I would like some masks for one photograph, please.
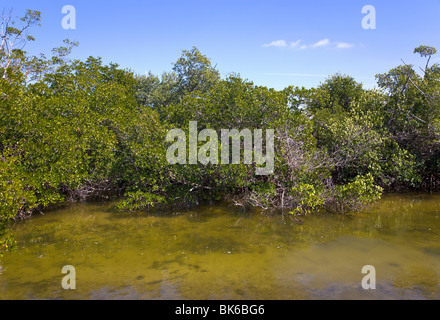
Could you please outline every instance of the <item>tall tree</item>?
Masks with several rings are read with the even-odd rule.
[[[190,93],[197,90],[203,92],[210,88],[214,83],[220,79],[219,72],[212,65],[210,60],[205,56],[195,47],[190,50],[183,50],[182,55],[174,64],[173,71],[177,73],[179,90],[183,96],[184,93]]]

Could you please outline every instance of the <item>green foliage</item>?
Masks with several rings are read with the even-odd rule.
[[[289,95],[288,90],[279,92],[263,87],[256,86],[251,82],[242,79],[237,76],[231,76],[226,79],[217,81],[206,92],[196,91],[186,94],[178,104],[171,104],[166,109],[166,120],[172,127],[181,128],[188,133],[188,121],[197,121],[199,131],[207,128],[211,128],[217,131],[219,145],[221,145],[221,129],[235,129],[239,130],[246,129],[252,130],[262,128],[275,128],[286,120],[290,113],[287,106]],[[221,199],[250,188],[250,183],[262,180],[255,177],[255,166],[243,164],[239,165],[217,165],[219,166],[197,164],[197,165],[174,166],[170,168],[174,181],[168,190],[175,194],[175,199],[181,201],[197,202],[201,200]],[[240,153],[243,157],[243,147]]]
[[[375,185],[373,176],[370,173],[363,176],[358,176],[351,182],[344,185],[340,185],[336,186],[334,200],[330,207],[337,212],[343,214],[351,212],[359,212],[366,209],[371,204],[380,199],[383,189],[380,187]]]
[[[183,50],[182,55],[173,66],[173,71],[176,72],[178,80],[178,90],[181,96],[187,93],[190,93],[194,91],[198,91],[203,92],[209,89],[214,83],[220,79],[219,72],[211,65],[211,61],[205,56],[195,47],[190,50]]]
[[[438,64],[429,66],[430,59],[436,52],[436,48],[425,46],[420,46],[413,51],[423,57],[428,58],[424,68],[420,68],[423,74],[418,74],[412,65],[406,65],[395,68],[386,73],[377,76],[379,86],[385,90],[387,100],[384,125],[392,138],[405,152],[413,157],[418,178],[413,180],[418,188],[436,190],[440,185],[440,169],[439,165],[440,147],[437,126],[440,115],[440,73]]]
[[[268,128],[272,126],[286,118],[288,110],[287,106],[288,96],[288,91],[277,91],[260,86],[256,86],[251,81],[244,80],[237,76],[231,75],[227,79],[218,81],[205,92],[193,92],[184,96],[179,104],[172,104],[166,109],[167,121],[175,125],[180,126],[187,124],[189,120],[193,121],[197,121],[202,125],[201,129],[208,126],[217,130],[230,128],[241,129],[246,128],[251,130],[255,128]]]
[[[259,181],[261,182],[255,182],[249,185],[250,189],[249,201],[250,203],[266,209],[271,207],[272,203],[271,199],[277,197],[277,193],[276,186],[273,182],[265,182]]]
[[[148,192],[137,191],[135,192],[129,192],[125,194],[125,199],[118,202],[115,206],[118,210],[131,212],[151,208],[161,203],[165,203],[165,198]]]
[[[431,56],[437,53],[437,52],[436,48],[424,45],[423,45],[414,49],[414,53],[418,53],[423,57]]]
[[[307,214],[315,212],[325,204],[325,200],[322,195],[322,193],[313,185],[304,183],[292,188],[292,192],[293,196],[297,199],[298,205],[297,207],[293,209],[290,213],[295,215],[300,214]]]
[[[197,91],[202,93],[207,91],[220,79],[219,72],[211,65],[211,61],[205,56],[195,47],[190,50],[183,50],[181,57],[174,63],[172,72],[164,72],[160,78],[154,75],[150,72],[144,76],[136,76],[136,92],[135,94],[138,104],[150,107],[159,112],[162,119],[166,116],[166,108],[171,104],[178,104],[185,95]]]
[[[323,109],[341,109],[347,111],[349,110],[353,102],[358,99],[363,92],[362,85],[356,82],[353,77],[339,74],[335,74],[329,78],[317,88],[312,90],[313,96],[308,106],[310,110]]]
[[[135,77],[136,81],[135,87],[136,91],[135,95],[138,105],[145,106],[154,109],[162,115],[164,115],[164,109],[172,103],[178,103],[180,99],[180,90],[178,90],[178,80],[177,75],[173,72],[163,73],[160,79],[150,72],[148,75]]]

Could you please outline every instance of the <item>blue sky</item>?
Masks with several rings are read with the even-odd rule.
[[[290,85],[310,87],[318,85],[328,76],[338,72],[352,76],[367,88],[374,87],[376,74],[385,72],[401,64],[401,59],[418,66],[424,66],[424,60],[413,54],[413,49],[423,43],[440,49],[440,0],[399,1],[391,0],[372,1],[346,0],[331,1],[317,0],[272,0],[268,1],[250,0],[159,0],[155,1],[127,0],[123,1],[107,0],[1,0],[0,9],[13,9],[15,15],[21,16],[26,9],[42,11],[42,27],[33,30],[36,41],[25,48],[32,53],[49,53],[51,48],[61,45],[63,39],[68,38],[81,43],[72,53],[73,58],[85,59],[89,56],[101,56],[105,63],[115,62],[140,74],[151,71],[156,74],[171,70],[171,64],[178,59],[183,49],[190,49],[195,45],[211,60],[224,77],[233,72],[260,85],[281,89]],[[64,5],[73,5],[76,10],[76,30],[63,30],[61,23],[64,16],[61,11]],[[365,16],[361,9],[366,5],[372,5],[376,10],[376,29],[362,29],[362,20]],[[433,62],[440,62],[440,54]]]

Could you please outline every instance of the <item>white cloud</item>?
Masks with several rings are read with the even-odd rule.
[[[326,47],[330,46],[334,48],[343,49],[348,49],[354,47],[354,44],[345,42],[332,42],[327,38],[325,38],[313,44],[307,45],[309,44],[301,44],[302,40],[300,39],[289,44],[284,40],[277,40],[267,44],[263,44],[262,47],[288,47],[292,49],[304,50],[309,48],[313,48]]]
[[[340,43],[337,43],[337,48],[342,49],[352,48],[354,45],[354,44],[342,42],[338,42]]]
[[[314,48],[318,47],[322,47],[325,46],[330,45],[330,43],[329,39],[326,38],[326,39],[321,40],[316,43],[310,46]]]
[[[301,39],[294,42],[291,42],[290,45],[291,48],[295,48],[298,47],[298,46],[302,40]]]
[[[284,40],[275,40],[277,41],[272,41],[272,42],[268,44],[264,44],[263,47],[286,47],[287,45],[286,41]]]

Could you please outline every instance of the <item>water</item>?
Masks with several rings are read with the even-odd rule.
[[[5,256],[0,263],[2,270],[0,277],[0,299],[260,299],[265,300],[288,299],[440,299],[440,195],[388,195],[383,198],[373,210],[356,216],[344,216],[333,214],[321,214],[301,218],[300,222],[277,215],[262,215],[256,212],[242,212],[236,208],[224,205],[201,206],[189,211],[144,213],[126,215],[113,211],[111,205],[75,204],[17,224],[14,228],[18,249]],[[76,290],[63,290],[61,283],[64,276],[61,271],[64,265],[73,265],[76,271]],[[366,264],[376,268],[376,290],[362,290],[361,282],[364,275],[361,271]]]

